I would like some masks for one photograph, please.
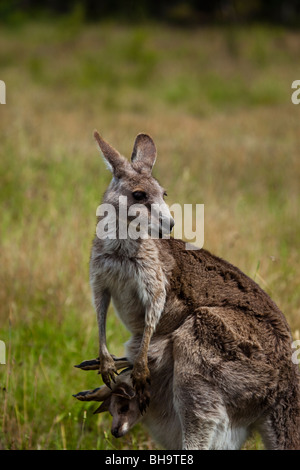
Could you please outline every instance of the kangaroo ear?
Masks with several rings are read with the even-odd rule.
[[[152,139],[149,135],[141,133],[137,135],[135,141],[131,158],[133,168],[139,171],[146,171],[151,173],[153,166],[155,162],[157,153],[156,151],[156,147]]]
[[[135,397],[136,393],[134,389],[131,386],[124,382],[116,387],[113,391],[112,393],[115,395],[125,398],[129,399],[129,400]]]
[[[100,136],[98,132],[95,129],[94,133],[94,137],[102,153],[108,168],[115,176],[120,177],[124,173],[125,169],[128,164],[127,160],[116,150]]]
[[[109,411],[109,408],[111,397],[107,398],[93,413],[94,414],[101,413],[107,411]]]

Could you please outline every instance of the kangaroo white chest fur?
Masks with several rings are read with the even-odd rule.
[[[96,276],[98,280],[101,280],[102,288],[110,291],[112,303],[119,317],[129,331],[133,334],[141,334],[145,326],[145,312],[153,303],[153,295],[156,295],[158,301],[161,305],[150,319],[155,325],[159,319],[154,316],[157,311],[159,315],[163,309],[166,298],[166,292],[167,280],[159,259],[159,252],[153,240],[148,240],[142,243],[134,241],[123,240],[113,243],[105,240],[94,244],[92,256],[91,281]]]

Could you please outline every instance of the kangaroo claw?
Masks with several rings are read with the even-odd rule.
[[[82,361],[80,364],[73,366],[82,370],[98,370],[100,367],[100,361],[99,357],[95,359]],[[112,360],[113,359],[116,369],[119,370],[132,365],[129,360],[125,357],[121,357],[119,358],[113,355],[111,355]]]
[[[74,397],[81,401],[90,401],[94,399],[95,399],[95,395],[100,389],[100,387],[97,388],[93,390],[89,390],[78,392],[77,394],[73,394],[73,398]]]
[[[74,367],[79,368],[83,370],[98,370],[100,365],[100,363],[99,358],[95,359],[82,361],[80,364],[74,366]]]

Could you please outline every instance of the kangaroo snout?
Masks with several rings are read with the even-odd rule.
[[[111,431],[112,435],[117,438],[121,437],[119,434],[119,427],[114,427],[116,428],[112,428]]]
[[[119,438],[123,436],[128,432],[129,428],[129,427],[126,422],[122,424],[117,426],[113,426],[111,430],[111,433],[114,437]]]
[[[162,233],[170,233],[172,230],[175,224],[173,217],[160,216],[159,219],[160,228]]]

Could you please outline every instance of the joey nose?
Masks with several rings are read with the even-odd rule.
[[[112,428],[111,432],[113,436],[117,438],[120,437],[119,432],[119,428],[117,427],[113,428]]]

